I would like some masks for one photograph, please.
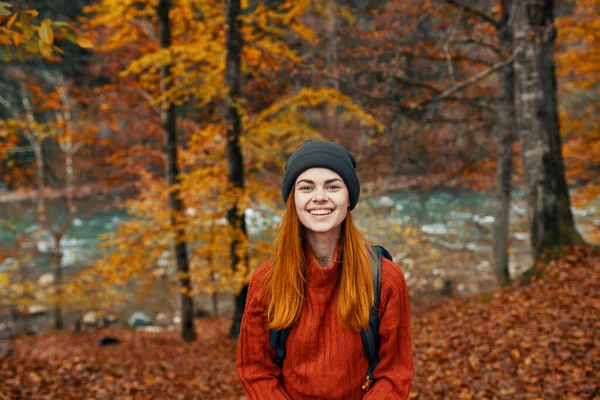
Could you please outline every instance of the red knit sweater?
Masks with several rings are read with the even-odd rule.
[[[374,371],[375,383],[366,394],[361,388],[368,366],[360,333],[345,328],[341,325],[337,313],[338,286],[336,282],[342,264],[334,262],[327,268],[320,267],[312,257],[307,257],[307,275],[306,298],[299,322],[293,325],[288,336],[286,356],[282,370],[274,363],[275,351],[269,343],[269,328],[264,312],[267,306],[259,293],[271,262],[265,262],[254,273],[251,279],[245,312],[242,323],[237,356],[237,373],[249,400],[300,399],[320,400],[339,399],[349,400],[368,399],[374,400],[393,399],[407,399],[414,372],[410,327],[410,310],[408,290],[401,270],[389,260],[383,258],[380,305],[380,362]]]

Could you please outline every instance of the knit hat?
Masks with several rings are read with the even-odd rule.
[[[328,142],[317,140],[308,140],[301,145],[290,157],[286,165],[283,181],[282,190],[282,195],[284,202],[286,202],[298,176],[304,171],[310,168],[319,167],[330,169],[340,175],[348,189],[349,193],[350,205],[351,210],[355,207],[359,198],[360,190],[360,185],[355,170],[357,163],[353,155],[342,146],[336,143]]]

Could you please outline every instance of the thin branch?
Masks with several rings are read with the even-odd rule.
[[[466,13],[470,14],[475,17],[480,18],[484,21],[492,25],[497,29],[501,28],[501,22],[497,20],[485,12],[462,3],[461,1],[455,0],[441,0],[447,3],[458,8],[462,8]]]
[[[283,62],[289,63],[298,68],[308,70],[331,80],[335,80],[343,84],[348,88],[358,93],[375,102],[381,103],[395,108],[401,111],[409,118],[414,118],[427,106],[449,97],[454,93],[488,76],[497,70],[509,64],[513,61],[513,56],[501,62],[495,64],[465,81],[442,92],[431,99],[409,106],[403,106],[396,101],[383,97],[377,96],[355,85],[346,79],[318,69],[317,66],[298,62],[276,55],[256,43],[247,41],[247,45],[254,47],[263,52],[271,57]],[[432,86],[428,90],[435,90]]]
[[[162,112],[162,110],[159,105],[155,102],[155,99],[145,90],[141,89],[139,90],[135,90],[134,92],[141,94],[148,102],[151,107],[156,114],[156,115],[160,116]]]
[[[4,220],[0,219],[0,227],[1,227],[11,232],[16,235],[17,234],[17,230],[16,226]]]
[[[19,146],[15,147],[12,147],[8,149],[8,153],[16,154],[21,153],[30,153],[34,151],[33,147],[31,146]]]
[[[514,59],[514,55],[511,55],[510,57],[502,61],[495,64],[491,67],[475,75],[459,84],[447,89],[438,95],[431,99],[417,104],[412,106],[413,109],[417,108],[421,108],[434,103],[438,102],[463,89],[472,84],[485,78],[490,75],[494,72],[512,63]]]
[[[439,93],[439,89],[424,81],[417,80],[413,79],[410,79],[404,76],[400,76],[396,75],[397,76],[393,76],[393,78],[396,82],[405,84],[409,86],[421,88],[434,92]]]
[[[474,45],[486,47],[498,54],[500,54],[504,51],[494,44],[486,41],[482,39],[478,39],[473,37],[462,38],[453,40],[451,44],[458,45]]]
[[[411,109],[407,107],[399,105],[397,102],[386,98],[376,96],[369,92],[356,86],[346,79],[329,73],[319,69],[316,65],[312,65],[294,61],[274,54],[268,50],[254,42],[246,41],[245,44],[254,47],[263,52],[271,57],[283,62],[289,63],[300,69],[309,70],[313,73],[320,75],[331,80],[336,80],[358,93],[374,101],[384,103],[397,108],[408,114],[411,114]]]
[[[74,207],[68,207],[67,213],[68,211],[68,213],[65,220],[59,230],[55,231],[53,229],[53,233],[58,242],[62,239],[71,225],[76,215],[76,211]]]
[[[449,45],[453,38],[457,30],[457,27],[463,14],[464,10],[465,9],[461,8],[458,13],[456,18],[455,25],[452,30],[448,39],[444,45],[443,48],[445,54],[449,72],[453,84],[456,82],[453,65],[452,64],[452,58],[449,51]]]
[[[30,102],[24,87],[24,85],[21,89],[21,98],[24,109],[25,109],[26,119],[28,123],[28,127],[31,132],[25,134],[28,139],[32,145],[37,141],[37,139],[34,132],[35,132],[34,125],[35,127],[35,118],[33,114],[33,109]]]
[[[4,106],[6,110],[8,110],[14,117],[16,114],[11,104],[5,97],[0,95],[0,104]]]

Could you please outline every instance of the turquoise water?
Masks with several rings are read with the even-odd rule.
[[[61,241],[63,252],[62,267],[86,267],[95,261],[101,254],[99,246],[101,242],[99,235],[115,231],[118,223],[129,218],[127,214],[123,209],[112,207],[102,203],[90,201],[79,201],[77,205],[76,215]],[[43,255],[53,248],[53,240],[51,236],[41,230],[35,210],[35,204],[28,202],[0,204],[0,219],[15,228],[18,235],[27,234],[28,240],[23,243],[23,249],[35,252],[37,256],[34,260],[33,265],[43,270],[48,269],[49,258]],[[49,203],[49,220],[56,231],[61,228],[66,219],[66,209],[63,203],[54,201]],[[13,246],[15,242],[15,234],[9,229],[0,229],[0,249],[6,249]],[[0,263],[0,271],[4,265]]]
[[[393,254],[410,252],[409,261],[415,263],[430,263],[427,270],[411,269],[411,263],[405,262],[409,281],[417,275],[425,280],[452,276],[461,281],[456,273],[444,272],[446,268],[460,269],[461,274],[484,274],[489,281],[493,274],[491,267],[493,212],[494,202],[492,198],[470,190],[436,190],[428,193],[417,193],[398,191],[362,200],[353,212],[354,220],[371,242],[381,244],[391,249]],[[77,202],[78,212],[62,241],[63,253],[62,264],[64,268],[89,266],[101,256],[99,235],[114,232],[119,222],[126,221],[129,217],[124,209],[112,207],[106,203],[90,201]],[[38,255],[33,263],[40,273],[49,270],[49,260],[42,255],[53,247],[50,236],[37,234],[40,225],[35,221],[35,204],[25,202],[0,205],[0,218],[13,224],[20,233],[29,233],[30,241],[24,244],[24,248],[37,250]],[[515,191],[511,208],[511,245],[512,261],[522,267],[528,262],[529,253],[524,196],[523,191]],[[280,218],[271,210],[259,207],[254,210],[246,210],[246,216],[250,235],[255,238],[264,236],[265,229],[278,223]],[[600,226],[600,201],[584,209],[574,209],[575,218],[584,234],[587,228]],[[405,227],[413,227],[421,243],[427,242],[427,247],[406,249],[401,232]],[[55,202],[50,204],[51,215],[57,228],[65,218],[65,210],[62,204]],[[0,249],[6,249],[14,244],[14,238],[8,229],[1,229],[0,234]],[[0,270],[9,268],[11,260],[7,259],[0,266]],[[442,261],[431,261],[433,253]]]

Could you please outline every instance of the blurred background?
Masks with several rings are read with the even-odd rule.
[[[59,390],[67,398],[177,398],[236,399],[243,394],[235,377],[235,345],[251,272],[270,256],[271,243],[282,215],[281,178],[287,157],[306,139],[322,139],[341,143],[357,157],[362,193],[353,217],[369,241],[388,248],[407,279],[412,304],[417,374],[411,398],[597,398],[600,356],[588,349],[600,339],[592,316],[598,309],[597,255],[590,249],[600,244],[599,1],[451,0],[104,0],[0,1],[0,340],[0,389],[10,398],[55,398]],[[582,331],[574,334],[577,349],[556,350],[559,367],[541,367],[521,349],[507,348],[490,367],[490,349],[473,345],[494,328],[502,339],[522,321],[505,327],[501,315],[525,316],[524,304],[542,313],[525,320],[547,322],[573,311],[578,319],[562,321]],[[568,301],[557,305],[542,303],[572,280],[584,286],[563,296],[574,299],[589,291],[589,309]],[[457,315],[453,323],[473,327],[498,319],[503,322],[486,332],[464,332],[465,348],[455,343],[448,315]],[[465,371],[425,373],[426,368],[447,368],[463,359]],[[564,262],[585,268],[563,276]],[[112,362],[125,354],[129,361],[114,372]],[[474,314],[459,310],[474,301],[481,308]],[[518,332],[512,343],[535,335]],[[533,288],[520,288],[533,277]],[[548,337],[562,337],[549,327]],[[439,324],[447,330],[427,331]]]

